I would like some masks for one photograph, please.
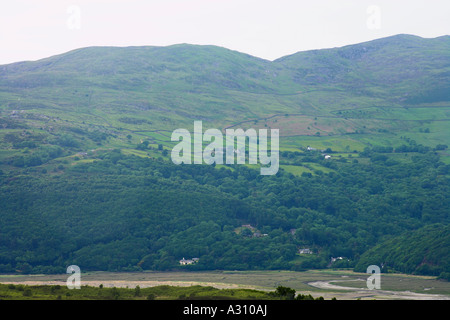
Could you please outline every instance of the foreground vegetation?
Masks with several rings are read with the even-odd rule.
[[[138,286],[132,288],[105,287],[102,285],[95,287],[83,286],[79,289],[69,289],[65,286],[55,285],[43,285],[35,286],[8,284],[0,284],[0,299],[5,300],[176,300],[229,300],[227,299],[239,300],[323,300],[322,297],[314,298],[310,295],[296,294],[295,290],[288,287],[278,286],[275,290],[270,292],[246,289],[219,289],[211,287],[200,286],[180,287],[163,285],[154,287],[144,288]]]

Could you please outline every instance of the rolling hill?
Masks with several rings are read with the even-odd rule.
[[[398,35],[391,37],[339,48],[300,52],[271,62],[219,47],[182,44],[165,47],[94,47],[75,50],[64,54],[33,62],[23,62],[0,66],[1,109],[3,118],[33,119],[27,125],[48,132],[49,119],[53,120],[53,130],[79,128],[84,130],[89,124],[105,132],[124,137],[119,130],[133,132],[140,138],[168,142],[163,134],[180,127],[191,128],[194,120],[203,120],[208,127],[223,128],[246,122],[254,127],[281,127],[281,136],[298,138],[280,142],[305,147],[318,132],[328,140],[336,140],[339,150],[348,145],[363,150],[363,145],[390,144],[400,143],[400,137],[406,134],[419,143],[434,144],[445,143],[447,139],[450,63],[450,36],[426,39],[408,35]],[[117,138],[117,144],[125,140]]]

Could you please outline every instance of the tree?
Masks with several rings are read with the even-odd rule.
[[[241,231],[241,235],[244,237],[251,237],[253,234],[251,230],[247,228],[245,228]]]
[[[112,297],[116,300],[119,299],[120,295],[120,294],[119,290],[115,287],[114,286],[111,290]]]
[[[25,297],[29,297],[32,296],[32,292],[30,288],[26,288],[23,292],[23,296]]]
[[[141,293],[140,286],[138,285],[135,287],[134,296],[137,297],[141,296]]]
[[[437,151],[440,150],[444,150],[448,148],[448,146],[444,144],[439,144],[433,149]]]
[[[136,148],[138,150],[143,150],[147,149],[147,146],[145,144],[141,143],[137,145]]]
[[[278,286],[275,291],[275,296],[277,296],[283,298],[287,300],[293,300],[295,296],[296,291],[294,289],[287,287],[282,286]]]

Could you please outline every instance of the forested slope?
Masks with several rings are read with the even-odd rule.
[[[20,176],[1,175],[0,209],[1,213],[0,272],[63,272],[67,265],[76,264],[85,270],[106,270],[115,271],[148,269],[167,270],[175,268],[204,269],[282,269],[303,270],[309,268],[324,268],[329,266],[331,257],[343,256],[339,266],[352,267],[366,251],[381,242],[399,234],[419,229],[429,224],[448,223],[449,191],[448,175],[449,166],[442,163],[434,152],[417,154],[409,161],[393,162],[388,166],[372,153],[368,163],[362,164],[357,161],[327,161],[319,154],[283,153],[290,159],[324,165],[330,172],[317,171],[313,174],[293,175],[282,170],[275,176],[261,176],[257,170],[238,165],[219,168],[206,165],[175,165],[162,157],[154,159],[123,155],[119,149],[96,155],[92,162],[75,163],[60,170],[45,173],[29,168]],[[447,272],[446,257],[433,253],[433,264]],[[178,261],[183,258],[199,257],[199,261],[196,265],[179,266]],[[422,238],[422,246],[437,245],[440,239]],[[308,247],[314,252],[310,255],[298,255],[298,249]],[[249,224],[253,227],[245,232],[242,226]],[[441,251],[449,247],[443,242]],[[416,270],[400,269],[407,272]]]
[[[410,231],[381,243],[364,253],[354,270],[365,272],[368,265],[374,264],[383,266],[382,272],[396,271],[398,272],[440,276],[445,279],[450,280],[450,254],[448,249],[450,246],[450,230],[448,224],[432,224],[414,231]]]

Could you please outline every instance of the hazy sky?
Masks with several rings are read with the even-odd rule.
[[[82,47],[97,46],[169,45],[178,43],[209,44],[221,46],[270,60],[299,51],[342,46],[401,33],[413,34],[428,38],[450,34],[450,0],[372,0],[317,0],[313,1],[289,0],[87,0],[2,0],[0,4],[0,64],[26,60],[35,60]]]

